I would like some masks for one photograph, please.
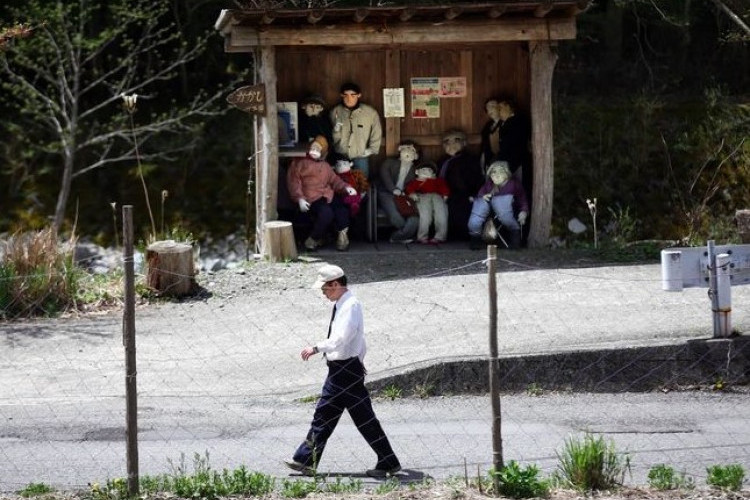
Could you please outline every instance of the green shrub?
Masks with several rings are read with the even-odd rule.
[[[692,489],[694,485],[692,478],[686,476],[685,473],[680,474],[676,474],[673,468],[664,464],[658,464],[650,469],[648,473],[648,479],[650,487],[659,490],[672,490],[682,488]]]
[[[562,454],[558,453],[559,469],[563,482],[569,486],[581,491],[608,490],[621,486],[624,480],[625,473],[630,470],[630,460],[628,455],[622,456],[615,452],[614,442],[610,441],[608,445],[601,436],[597,438],[587,432],[581,441],[572,438],[566,441]]]
[[[292,481],[293,480],[284,479],[282,483],[281,495],[286,498],[304,498],[309,494],[317,491],[317,483],[313,481],[296,480]]]
[[[43,495],[50,493],[54,491],[51,487],[43,483],[29,483],[23,490],[19,491],[19,496],[24,497],[33,497]]]
[[[532,464],[522,468],[516,461],[512,460],[499,471],[490,470],[489,474],[491,477],[497,476],[499,489],[498,493],[503,496],[513,498],[525,498],[546,497],[549,493],[549,483],[539,477],[539,468]]]
[[[745,472],[743,467],[738,464],[725,465],[727,466],[716,465],[707,468],[708,475],[706,480],[707,484],[716,488],[733,491],[738,491],[742,488]]]

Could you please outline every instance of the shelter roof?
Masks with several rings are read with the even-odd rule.
[[[567,39],[575,36],[570,27],[576,15],[588,8],[590,0],[504,0],[480,2],[421,3],[408,5],[333,7],[314,9],[264,9],[252,8],[223,10],[214,27],[228,38],[226,50],[233,51],[261,45],[337,45],[451,42],[485,42],[508,40],[555,39]]]

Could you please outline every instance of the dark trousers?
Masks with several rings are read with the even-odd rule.
[[[322,239],[331,224],[335,223],[335,230],[339,231],[349,226],[349,209],[338,197],[334,197],[330,204],[325,198],[321,198],[312,203],[309,211],[313,220],[313,227],[310,235],[313,239],[318,240]]]
[[[369,393],[364,384],[364,368],[358,357],[345,360],[328,362],[329,372],[323,387],[321,397],[317,404],[310,429],[304,442],[299,446],[294,455],[293,460],[309,466],[317,467],[328,440],[335,428],[344,410],[348,411],[355,425],[377,456],[376,468],[385,470],[397,468],[400,464],[373,410]]]

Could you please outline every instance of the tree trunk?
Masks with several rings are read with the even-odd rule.
[[[528,241],[529,248],[542,248],[548,246],[551,227],[553,196],[554,167],[553,158],[552,80],[557,57],[549,42],[537,41],[529,43],[530,51],[532,142],[533,158],[533,183],[531,209],[531,223]]]
[[[147,286],[162,295],[180,296],[187,295],[193,292],[195,285],[192,246],[186,243],[181,243],[169,240],[155,242],[147,247],[146,255],[147,271]]]
[[[54,215],[53,226],[56,232],[58,233],[64,221],[66,207],[71,188],[73,173],[73,157],[71,151],[65,151],[64,158],[63,170],[60,189]]]
[[[741,244],[750,244],[750,210],[737,210],[735,216],[737,223],[738,227],[738,231],[740,238]]]
[[[294,260],[298,257],[293,231],[292,223],[283,221],[269,221],[264,224],[263,255],[273,262],[282,262],[288,260]]]

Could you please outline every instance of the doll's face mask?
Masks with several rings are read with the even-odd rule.
[[[500,120],[501,116],[500,115],[500,110],[497,101],[491,100],[486,103],[485,109],[489,117],[494,121]]]
[[[312,117],[317,116],[321,114],[323,110],[323,106],[317,103],[308,103],[303,106],[303,110],[308,117]]]
[[[321,158],[322,154],[322,149],[321,145],[316,142],[313,142],[310,147],[308,153],[308,154],[311,158],[316,160]]]
[[[464,148],[465,144],[464,140],[459,136],[455,135],[451,135],[445,137],[442,142],[445,153],[450,156],[454,156],[460,152]]]
[[[421,167],[421,168],[416,169],[415,174],[418,179],[428,179],[435,178],[435,173],[433,169],[428,167]]]
[[[400,160],[404,162],[415,161],[419,158],[416,149],[413,145],[408,144],[406,145],[402,145],[398,147],[399,152],[399,156]]]
[[[508,176],[507,172],[503,169],[494,169],[490,174],[490,178],[495,185],[501,186],[505,184],[508,180]]]
[[[335,171],[340,174],[346,173],[346,172],[350,171],[353,164],[353,162],[346,160],[338,160],[335,165]]]

